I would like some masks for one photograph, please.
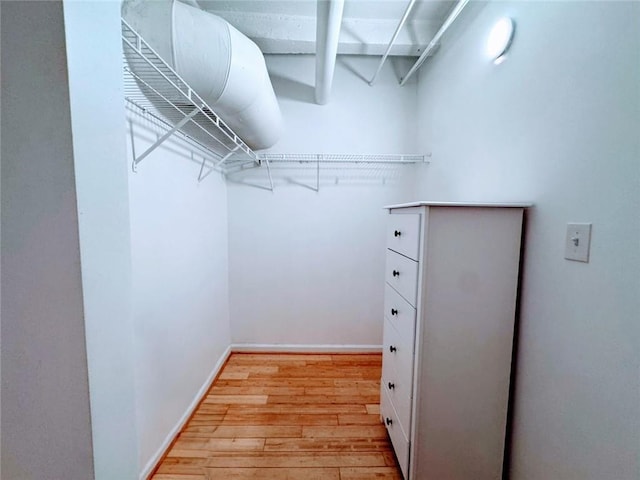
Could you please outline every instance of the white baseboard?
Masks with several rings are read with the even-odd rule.
[[[140,480],[144,480],[148,478],[158,463],[191,416],[194,411],[208,390],[225,363],[231,353],[232,349],[229,345],[224,352],[213,368],[211,372],[200,389],[196,394],[191,403],[183,415],[178,421],[174,427],[169,433],[157,451],[145,466],[140,475]]]
[[[381,345],[353,345],[309,344],[263,344],[237,343],[231,345],[231,352],[262,352],[285,353],[379,353],[383,350]]]

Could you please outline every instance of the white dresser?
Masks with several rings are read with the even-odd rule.
[[[511,371],[513,338],[524,211],[529,204],[473,204],[418,202],[389,207],[385,277],[383,363],[381,386],[381,418],[386,425],[405,480],[499,480],[502,476]]]

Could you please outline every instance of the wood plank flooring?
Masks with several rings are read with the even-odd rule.
[[[402,480],[386,431],[379,418],[379,380],[381,372],[381,354],[256,354],[234,353],[194,414],[180,434],[153,476],[152,480],[358,480],[385,479]]]

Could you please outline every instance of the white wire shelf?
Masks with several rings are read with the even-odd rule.
[[[266,165],[269,184],[266,188],[273,191],[273,181],[270,164],[297,164],[308,167],[315,164],[316,188],[319,188],[321,164],[327,168],[356,168],[374,165],[386,165],[428,163],[427,156],[418,154],[286,154],[269,153],[257,154],[245,144],[187,83],[164,61],[126,21],[122,20],[123,61],[125,97],[127,104],[162,127],[166,132],[144,152],[136,156],[132,163],[134,172],[137,165],[173,134],[177,134],[190,143],[196,150],[209,155],[209,159],[203,157],[198,180],[202,180],[213,171],[220,171],[227,175],[238,173],[252,167]]]
[[[264,185],[258,172],[230,172],[229,179],[235,183],[252,186],[269,190],[273,190],[275,183],[279,186],[287,185],[304,187],[319,192],[321,185],[377,185],[392,182],[402,177],[403,165],[428,164],[430,154],[337,154],[303,153],[261,153],[257,155],[263,164],[270,165],[268,172],[270,187]]]
[[[417,154],[317,154],[304,154],[290,153],[284,154],[266,153],[257,155],[261,161],[267,161],[272,164],[281,163],[290,163],[339,164],[361,164],[365,165],[378,164],[404,164],[429,163],[427,159],[427,155]]]
[[[131,104],[135,105],[143,114],[161,122],[166,128],[166,133],[145,151],[133,160],[133,168],[168,138],[175,133],[180,133],[201,150],[205,150],[214,158],[213,167],[224,172],[260,165],[261,161],[253,150],[247,146],[180,76],[153,50],[135,30],[122,19],[122,29],[125,99]],[[204,159],[200,175],[206,164]]]

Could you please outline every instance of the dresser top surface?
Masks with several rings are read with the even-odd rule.
[[[384,209],[390,209],[388,210],[415,207],[471,207],[496,208],[527,208],[532,207],[532,203],[524,202],[494,203],[490,202],[450,202],[428,201],[418,201],[414,202],[399,204],[385,206]]]

